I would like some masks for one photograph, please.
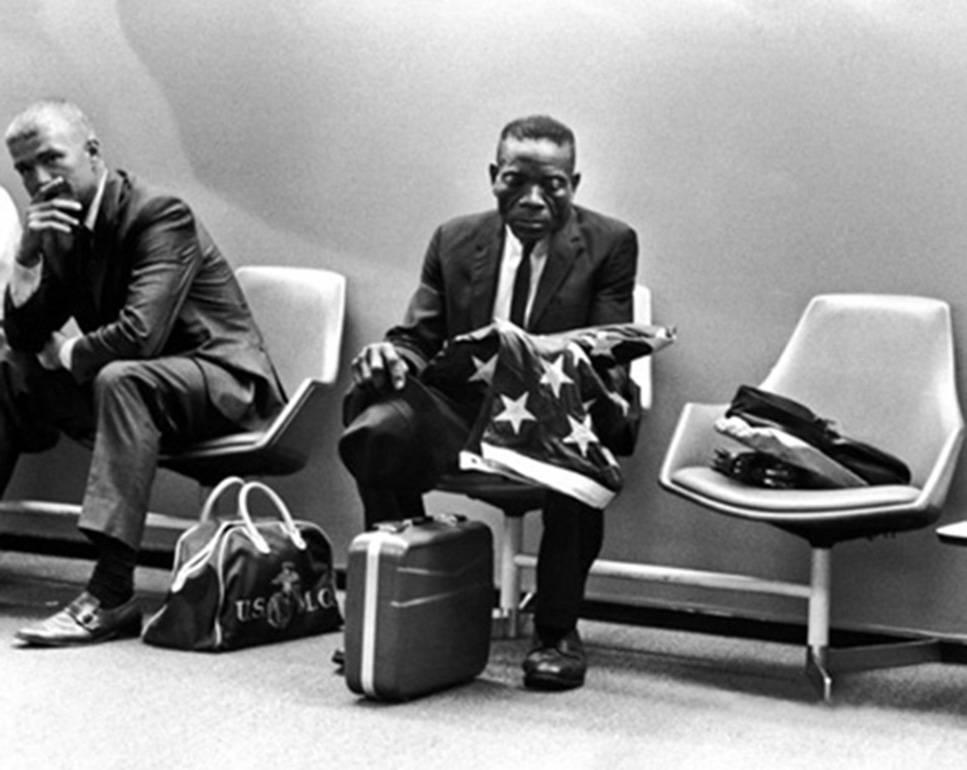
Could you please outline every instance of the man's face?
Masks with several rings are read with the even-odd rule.
[[[500,144],[496,164],[490,166],[492,187],[501,215],[516,237],[523,242],[533,242],[560,228],[569,216],[573,196],[581,177],[573,172],[573,149],[568,145],[559,145],[547,139],[517,139],[509,137]]]
[[[86,209],[95,195],[101,170],[98,141],[85,135],[56,113],[47,113],[37,119],[33,131],[14,138],[8,142],[8,149],[15,169],[18,173],[28,194],[34,198],[44,185],[59,176],[67,182],[69,192],[60,197],[74,197]]]

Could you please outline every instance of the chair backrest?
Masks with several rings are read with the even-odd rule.
[[[651,355],[633,360],[630,369],[631,376],[640,389],[640,404],[642,409],[650,409],[652,402],[652,372]],[[652,306],[650,289],[641,283],[635,286],[633,298],[633,315],[635,323],[644,324],[652,324]]]
[[[830,294],[815,296],[808,305],[786,346],[761,387],[801,401],[823,417],[837,420],[846,435],[871,443],[902,458],[910,467],[915,485],[924,486],[946,446],[958,445],[964,429],[955,383],[954,350],[949,304],[940,300],[913,296],[869,294]]]
[[[346,278],[338,273],[323,269],[275,266],[244,266],[237,269],[236,274],[287,393],[293,394],[301,382],[307,378],[330,384],[335,381],[338,371],[345,312]]]

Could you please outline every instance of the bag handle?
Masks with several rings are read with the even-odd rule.
[[[199,515],[199,521],[204,522],[212,518],[212,512],[218,499],[230,488],[234,486],[243,487],[245,482],[241,477],[235,476],[228,476],[218,483],[212,490],[206,499]]]
[[[263,551],[268,552],[268,547],[260,533],[256,530],[248,508],[248,497],[252,490],[258,489],[264,493],[273,503],[287,533],[295,546],[301,550],[305,550],[307,545],[288,508],[279,495],[270,487],[263,482],[251,481],[245,484],[239,494],[239,512],[242,518],[250,529],[250,534],[254,533],[253,540],[259,549],[263,550],[259,540],[265,546]]]

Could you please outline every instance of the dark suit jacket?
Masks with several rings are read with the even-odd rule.
[[[7,292],[4,326],[10,347],[32,353],[40,350],[51,334],[73,316],[83,335],[73,347],[71,374],[80,382],[89,382],[108,361],[185,355],[198,361],[205,375],[210,399],[229,419],[253,427],[278,409],[283,401],[282,389],[231,267],[183,200],[149,189],[123,171],[109,173],[89,249],[81,243],[82,235],[76,235],[72,253],[45,257],[41,286],[21,307],[14,308]]]
[[[505,229],[497,211],[459,217],[440,226],[433,235],[424,260],[419,287],[410,302],[403,323],[387,332],[387,339],[393,343],[416,371],[420,371],[447,339],[491,323]],[[576,206],[567,223],[552,236],[547,259],[533,303],[528,331],[541,334],[558,332],[586,326],[633,321],[633,298],[638,250],[635,232],[625,223]]]

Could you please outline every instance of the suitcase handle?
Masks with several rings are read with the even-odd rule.
[[[377,532],[398,533],[403,531],[413,526],[417,526],[436,521],[447,524],[452,526],[467,521],[467,516],[460,514],[443,514],[434,516],[425,516],[415,517],[397,521],[380,522],[373,525],[372,530]]]
[[[199,515],[199,522],[204,522],[210,519],[216,503],[221,496],[230,488],[234,486],[242,487],[245,483],[243,479],[237,476],[228,476],[218,483],[212,490],[205,501]]]
[[[256,481],[251,481],[244,484],[239,494],[239,513],[244,522],[251,537],[257,548],[265,553],[269,553],[269,547],[263,537],[257,530],[254,524],[248,508],[248,496],[253,489],[261,490],[272,501],[283,523],[283,527],[295,546],[301,550],[305,550],[307,545],[296,525],[286,505],[279,495],[270,487],[262,482]]]

